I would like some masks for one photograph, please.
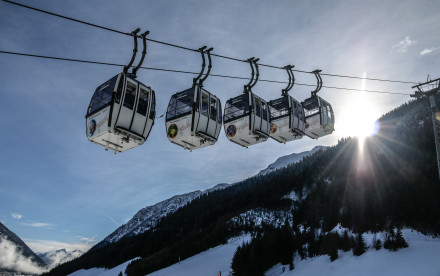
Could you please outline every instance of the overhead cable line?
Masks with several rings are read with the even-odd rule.
[[[121,64],[104,62],[76,59],[57,57],[24,53],[15,52],[7,51],[0,50],[0,53],[5,54],[22,56],[31,57],[54,60],[76,62],[102,65],[123,67],[126,65]],[[409,96],[410,94],[395,92],[384,91],[368,90],[363,90],[359,89],[338,87],[328,86],[322,86],[324,88],[342,90],[373,93],[388,94]],[[197,75],[198,73],[194,72],[179,70],[141,66],[140,69],[159,71]],[[251,78],[226,75],[216,74],[210,74],[210,76],[223,78],[238,79],[244,80],[248,80]],[[287,82],[283,81],[269,80],[261,79],[258,81],[274,83],[286,84]],[[308,86],[313,87],[317,85],[297,83],[294,85],[304,86]]]
[[[111,28],[95,24],[81,20],[66,16],[44,10],[33,7],[12,1],[8,0],[1,0],[1,1],[18,6],[61,18],[94,27],[113,32],[129,36],[132,34]],[[374,78],[358,77],[345,75],[325,73],[320,73],[323,75],[333,77],[346,78],[376,81],[396,83],[411,84],[419,84],[416,82],[394,80]],[[186,50],[194,52],[198,52],[198,50],[183,46],[166,42],[161,41],[148,38],[146,40],[156,43],[169,46]],[[247,63],[247,61],[242,59],[235,58],[217,54],[213,53],[210,55],[225,59]],[[259,63],[258,65],[271,68],[280,69],[284,70],[284,67],[282,67]],[[313,72],[295,69],[291,70],[293,71],[302,73],[313,74]]]

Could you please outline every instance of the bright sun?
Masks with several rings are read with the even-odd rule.
[[[365,92],[362,92],[347,99],[344,105],[345,108],[341,110],[340,117],[335,120],[337,124],[335,127],[338,130],[341,137],[357,137],[362,148],[365,138],[374,135],[378,132],[379,125],[376,121],[378,118],[379,114],[369,96],[367,96]],[[366,81],[364,78],[361,83],[361,89],[364,90],[366,86]],[[362,77],[366,78],[367,74],[365,72]]]
[[[378,126],[376,121],[378,118],[378,113],[373,104],[364,97],[360,97],[355,100],[350,102],[345,105],[346,107],[341,111],[339,117],[341,118],[336,118],[337,126],[335,127],[338,131],[341,137],[357,137],[362,145],[364,139],[369,136],[376,134],[378,130]]]

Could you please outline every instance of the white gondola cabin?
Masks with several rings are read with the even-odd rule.
[[[281,143],[284,143],[300,139],[305,135],[305,117],[304,110],[301,103],[288,94],[289,90],[293,87],[295,80],[292,69],[294,65],[288,65],[283,68],[287,70],[289,81],[287,87],[282,90],[282,97],[269,102],[271,127],[270,132],[270,137]]]
[[[244,91],[242,95],[230,99],[226,102],[223,121],[224,123],[224,129],[227,137],[230,141],[247,148],[249,146],[266,141],[270,135],[270,120],[269,107],[267,102],[253,93],[251,89],[257,82],[259,77],[258,64],[259,59],[251,58],[247,60],[251,67],[252,73],[251,78],[248,84],[244,86]]]
[[[155,95],[153,90],[149,87],[136,80],[129,77],[126,74],[122,73],[115,76],[98,87],[93,95],[88,108],[86,116],[86,133],[89,141],[104,146],[106,150],[111,148],[115,153],[124,151],[143,144],[148,136],[154,123],[155,113]]]
[[[224,114],[224,129],[229,140],[246,148],[249,146],[266,141],[270,134],[270,119],[269,110],[267,102],[250,92],[248,92],[231,99],[226,102]]]
[[[317,79],[318,83],[316,90],[312,92],[311,97],[303,101],[302,104],[303,108],[304,108],[306,121],[305,134],[309,137],[313,139],[317,139],[320,137],[331,134],[334,130],[334,125],[335,121],[334,114],[332,107],[329,103],[320,97],[315,94],[321,89],[322,85],[322,80],[319,74],[322,70],[315,70],[314,73]]]
[[[203,83],[207,78],[212,67],[212,62],[210,53],[214,48],[206,50],[206,46],[199,48],[203,61],[201,71],[198,76],[194,78],[192,88],[174,94],[171,98],[167,109],[166,118],[166,130],[169,141],[186,149],[192,150],[208,146],[215,144],[218,138],[222,124],[221,104],[220,99],[203,88]],[[205,69],[205,54],[207,54],[209,63],[207,72],[203,78],[201,78]]]
[[[299,102],[289,95],[287,95],[277,99],[269,102],[270,112],[270,119],[271,123],[270,130],[270,137],[279,142],[284,143],[300,139],[305,135],[305,117],[304,110],[302,106]]]
[[[320,97],[318,96],[313,96],[305,100],[302,104],[305,111],[306,121],[305,134],[312,139],[316,139],[323,136],[331,134],[334,130],[334,115],[333,110],[331,105]]]
[[[194,87],[175,94],[171,98],[167,109],[166,122],[167,137],[171,142],[191,151],[195,149],[215,144],[218,138],[222,124],[221,115],[221,103],[218,98],[196,84]]]

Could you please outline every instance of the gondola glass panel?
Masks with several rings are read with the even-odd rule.
[[[251,92],[248,92],[230,99],[226,102],[224,114],[224,127],[226,135],[230,141],[245,147],[266,141],[269,136],[269,131],[270,127],[268,110],[266,102]]]
[[[219,119],[218,113],[221,108],[220,100],[209,92],[196,84],[194,87],[175,94],[171,97],[167,110],[166,123],[167,137],[171,142],[191,151],[195,149],[215,144],[218,138],[222,122]]]
[[[112,78],[97,88],[90,102],[86,118],[87,137],[90,141],[103,146],[107,149],[112,149],[115,153],[125,151],[144,143],[148,136],[154,123],[155,106],[154,99],[154,91],[140,82],[121,73]]]
[[[292,97],[289,94],[280,98],[273,100],[269,102],[270,107],[271,125],[270,136],[275,140],[281,143],[284,143],[302,138],[304,134],[305,128],[305,122],[304,111],[302,105]]]
[[[306,121],[305,134],[312,139],[316,139],[323,136],[330,134],[334,131],[334,115],[333,110],[330,104],[318,96],[312,96],[304,101],[302,104],[303,108],[304,108]]]

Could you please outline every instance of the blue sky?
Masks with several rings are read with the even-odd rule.
[[[332,104],[336,118],[336,130],[332,135],[316,140],[306,138],[283,145],[272,140],[244,149],[228,141],[222,130],[216,145],[191,152],[185,151],[167,141],[163,118],[157,119],[149,138],[141,147],[116,155],[88,141],[85,134],[85,111],[96,87],[122,70],[118,67],[45,60],[0,54],[0,221],[26,241],[36,252],[57,248],[86,248],[102,239],[131,218],[139,209],[178,194],[209,188],[219,183],[232,183],[254,175],[281,156],[310,149],[317,145],[334,145],[342,136],[355,135],[356,121],[364,113],[375,118],[410,99],[402,96],[322,89],[320,95]],[[260,58],[262,63],[280,66],[294,64],[297,69],[310,71],[319,68],[325,73],[414,81],[425,81],[428,73],[439,78],[440,36],[440,2],[435,1],[133,1],[19,1],[25,4],[128,32],[138,27],[150,31],[150,38],[195,48],[205,45],[214,47],[214,53],[245,59],[254,56]],[[132,50],[132,41],[129,37],[64,20],[0,2],[0,50],[127,64]],[[158,116],[165,111],[170,95],[190,87],[193,75],[140,70],[137,78],[156,91]],[[201,61],[198,54],[149,42],[149,51],[144,66],[199,72]],[[411,85],[324,77],[324,85],[410,93]],[[205,81],[205,88],[219,97],[224,105],[227,99],[239,94],[246,81],[211,77]],[[212,73],[249,77],[251,68],[246,64],[213,57]],[[253,91],[267,100],[279,97],[284,84],[258,82]],[[280,70],[262,67],[261,79],[287,81],[287,74]],[[311,87],[295,86],[290,94],[302,101],[310,95]],[[314,75],[295,73],[297,82],[315,84]]]

